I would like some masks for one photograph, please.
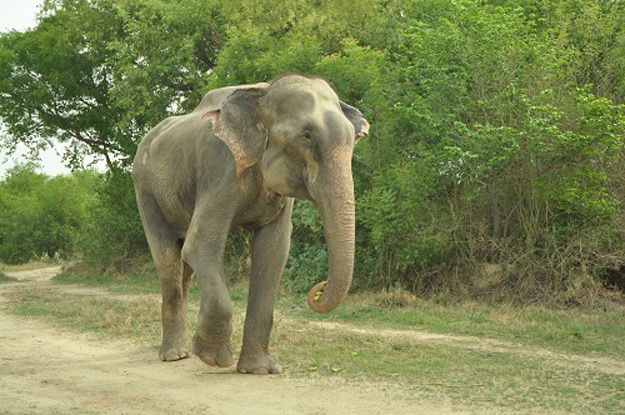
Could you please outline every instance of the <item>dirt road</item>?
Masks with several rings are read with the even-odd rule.
[[[106,342],[89,336],[49,327],[37,321],[11,315],[5,309],[6,293],[26,284],[44,286],[52,283],[48,280],[58,272],[59,268],[7,273],[23,282],[0,284],[0,414],[196,414],[286,414],[309,415],[336,414],[455,414],[484,413],[484,411],[466,412],[442,402],[422,402],[413,394],[405,391],[399,392],[381,383],[372,384],[337,378],[290,379],[287,375],[262,377],[236,374],[234,370],[212,371],[198,359],[192,358],[177,362],[163,363],[156,358],[154,351],[119,341]]]

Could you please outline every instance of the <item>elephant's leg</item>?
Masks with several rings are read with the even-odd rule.
[[[161,308],[162,320],[162,341],[159,353],[160,360],[171,361],[182,359],[189,355],[189,347],[187,335],[187,299],[191,270],[181,259],[181,250],[176,235],[164,219],[156,203],[148,196],[141,195],[138,199],[138,205],[151,253],[156,265],[156,270],[160,280],[162,295],[162,304]]]
[[[193,219],[183,247],[183,259],[194,269],[200,293],[200,310],[198,315],[197,328],[192,341],[192,352],[208,365],[212,366],[227,367],[234,363],[230,340],[232,329],[232,320],[233,308],[223,276],[223,255],[231,221],[211,218],[202,219],[198,218]]]
[[[275,221],[255,231],[251,246],[252,266],[249,295],[244,331],[243,344],[237,368],[239,372],[259,374],[280,373],[282,368],[270,354],[268,349],[270,336],[273,324],[273,316],[274,304],[281,276],[285,266],[290,246],[292,199],[288,199],[287,204],[281,216]]]
[[[167,361],[178,360],[189,356],[189,344],[187,334],[187,300],[192,272],[191,268],[181,260],[180,253],[180,248],[178,248],[170,263],[165,263],[166,272],[158,272],[160,278],[162,297],[161,316],[162,314],[162,342],[159,353],[161,360]]]

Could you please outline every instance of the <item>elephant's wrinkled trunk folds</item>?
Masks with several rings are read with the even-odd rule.
[[[328,269],[327,283],[318,284],[308,293],[308,306],[317,313],[328,313],[337,307],[348,292],[352,280],[355,245],[355,215],[353,182],[351,168],[351,151],[346,151],[337,156],[333,168],[329,168],[325,171],[320,173],[315,185],[319,190],[320,197],[315,199],[315,203],[321,214],[327,247]]]

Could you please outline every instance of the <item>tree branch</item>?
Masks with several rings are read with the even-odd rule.
[[[103,155],[108,167],[112,167],[113,166],[109,151],[110,150],[121,152],[119,147],[105,141],[97,140],[85,136],[83,132],[68,119],[60,115],[55,108],[46,109],[44,105],[34,108],[33,110],[44,116],[57,121],[62,125],[58,127],[69,132],[76,140],[85,144],[92,148],[95,152]],[[10,97],[17,102],[21,103],[25,110],[27,108],[21,97],[14,93],[9,93]]]

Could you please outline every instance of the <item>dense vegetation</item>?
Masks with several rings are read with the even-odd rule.
[[[129,180],[127,175],[102,174],[89,170],[78,170],[69,176],[49,177],[38,172],[35,164],[17,165],[8,171],[6,177],[0,183],[0,262],[11,263],[21,263],[34,260],[48,260],[61,261],[68,258],[79,259],[89,263],[108,264],[117,259],[145,254],[147,247],[135,211],[136,207],[131,186],[123,180]]]
[[[52,178],[36,173],[32,165],[28,166],[17,166],[8,172],[5,180],[0,183],[0,257],[2,261],[11,263],[24,262],[34,259],[58,259],[73,252],[75,238],[86,215],[85,207],[91,194],[87,189],[91,186],[89,173],[77,173],[71,177],[56,177]]]
[[[625,125],[625,5],[622,0],[385,0],[255,1],[231,0],[46,0],[37,28],[22,33],[11,32],[0,35],[0,115],[7,129],[2,143],[10,149],[21,141],[37,149],[58,141],[68,144],[67,162],[78,167],[84,154],[101,154],[112,170],[100,178],[90,214],[73,243],[88,260],[102,263],[146,252],[127,170],[141,136],[165,116],[190,110],[210,88],[267,80],[281,73],[292,71],[319,75],[330,81],[344,101],[360,107],[372,124],[371,136],[357,145],[354,162],[357,208],[356,285],[372,287],[400,286],[421,294],[446,293],[537,301],[556,297],[567,302],[586,302],[602,282],[625,285],[625,175],[623,152]],[[313,207],[299,202],[295,208],[293,242],[285,282],[293,290],[305,290],[326,271],[322,228]],[[2,261],[16,261],[53,249],[39,245],[24,252],[0,251]],[[229,250],[233,259],[245,254],[245,236],[238,235]],[[9,240],[2,227],[1,241]]]

